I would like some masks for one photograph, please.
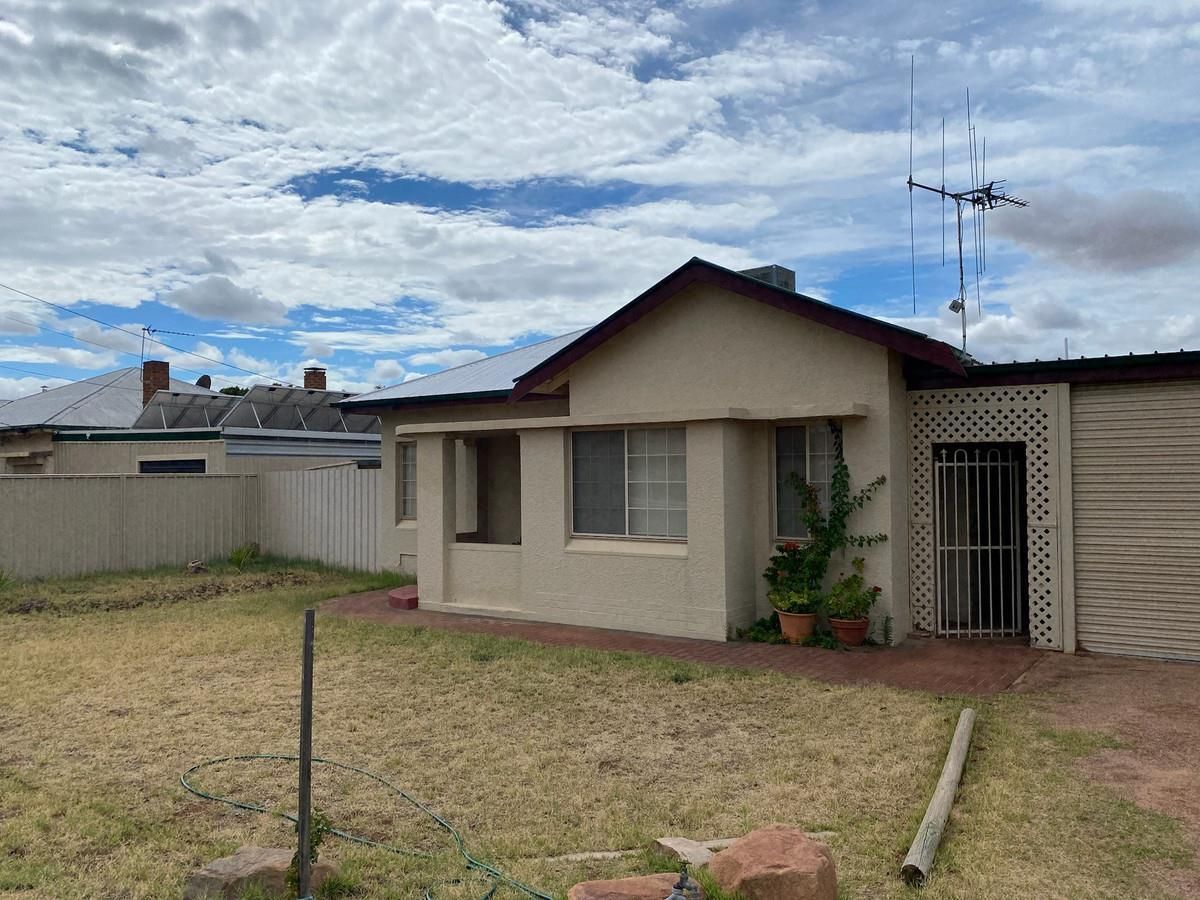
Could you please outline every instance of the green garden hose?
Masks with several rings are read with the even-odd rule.
[[[377,774],[362,768],[328,759],[313,757],[312,762],[361,775],[370,778],[394,793],[429,817],[451,837],[468,870],[478,872],[491,880],[493,884],[481,900],[490,900],[500,887],[507,886],[535,900],[555,900],[552,896],[513,878],[494,866],[471,855],[461,835],[453,825],[418,799]],[[270,761],[300,762],[298,756],[270,754],[249,754],[210,759],[193,766],[180,776],[180,783],[186,790],[199,797],[249,811],[276,815],[294,823],[298,821],[296,816],[283,811],[273,810],[261,805],[209,793],[192,784],[188,778],[203,769],[228,762]],[[431,855],[423,851],[391,845],[332,827],[330,833],[347,841],[403,855],[425,857]],[[426,900],[432,900],[429,889],[425,893]]]

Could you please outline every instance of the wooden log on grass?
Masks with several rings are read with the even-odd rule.
[[[953,804],[967,756],[976,715],[974,709],[966,708],[961,712],[951,745],[938,783],[923,819],[902,866],[901,874],[905,881],[911,884],[923,883],[929,874]]]

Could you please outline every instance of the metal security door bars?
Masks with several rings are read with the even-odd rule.
[[[1027,628],[1027,594],[1023,539],[1023,452],[1019,446],[994,446],[935,448],[934,468],[937,601],[937,634],[948,637],[995,638],[1024,634]]]

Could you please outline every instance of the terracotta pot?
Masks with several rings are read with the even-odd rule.
[[[783,636],[788,643],[796,644],[801,643],[812,635],[816,620],[816,613],[793,613],[777,611]]]
[[[840,642],[848,646],[859,646],[864,643],[869,629],[870,621],[868,617],[864,617],[853,619],[844,619],[829,617],[829,623],[835,638]]]

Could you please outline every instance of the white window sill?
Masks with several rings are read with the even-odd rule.
[[[644,540],[615,536],[611,538],[589,537],[572,537],[568,539],[565,549],[566,553],[618,556],[631,556],[661,558],[688,558],[688,546],[686,541],[673,539],[661,540]]]
[[[406,518],[398,522],[395,527],[398,530],[417,530],[417,522],[416,518]]]

